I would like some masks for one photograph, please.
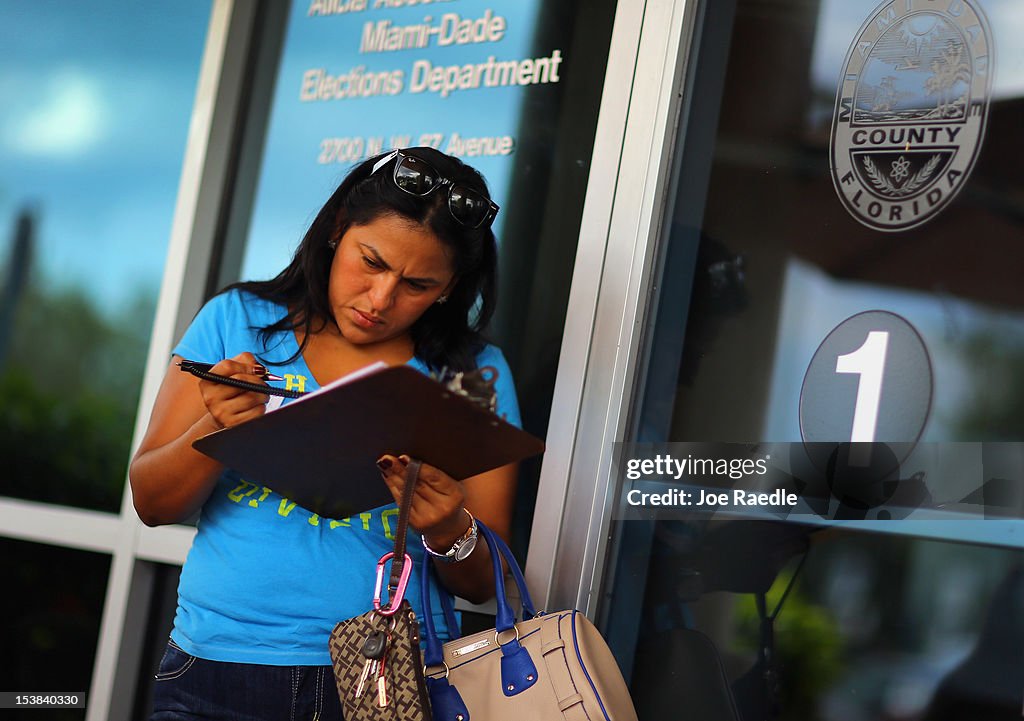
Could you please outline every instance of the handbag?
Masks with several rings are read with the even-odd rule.
[[[420,462],[412,459],[409,464],[395,535],[394,550],[386,554],[378,561],[373,610],[356,617],[339,622],[330,634],[329,647],[337,687],[346,721],[431,721],[430,708],[424,681],[420,647],[420,634],[415,614],[404,595],[413,566],[412,559],[405,552],[406,533],[414,486],[419,476]],[[381,602],[384,567],[390,559],[391,565],[387,604]]]
[[[614,657],[599,632],[583,614],[573,610],[537,614],[520,569],[505,542],[478,520],[478,530],[488,545],[493,563],[497,603],[496,628],[440,644],[432,621],[428,589],[432,565],[426,557],[422,568],[426,679],[434,721],[523,721],[527,719],[577,721],[637,721],[637,716],[626,685]],[[505,558],[522,599],[523,619],[518,624],[507,600],[500,558]],[[459,629],[453,622],[450,598],[440,595],[449,629]]]

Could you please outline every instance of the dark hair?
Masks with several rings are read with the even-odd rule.
[[[372,168],[385,154],[369,158],[351,171],[321,208],[303,238],[289,265],[271,280],[238,282],[223,290],[240,289],[286,306],[290,310],[284,317],[260,330],[260,340],[266,344],[273,333],[302,329],[304,338],[298,353],[288,361],[298,358],[312,334],[319,331],[333,318],[328,297],[330,271],[334,252],[328,242],[341,237],[350,227],[364,225],[391,213],[428,228],[448,248],[457,280],[445,303],[431,305],[411,327],[415,355],[433,369],[469,370],[475,367],[475,357],[485,344],[482,334],[493,315],[496,297],[496,241],[490,226],[474,229],[459,224],[448,211],[446,187],[424,196],[414,196],[399,189],[393,181],[393,160],[371,176]],[[442,176],[490,197],[484,179],[475,169],[431,147],[418,147],[402,151],[427,162]]]

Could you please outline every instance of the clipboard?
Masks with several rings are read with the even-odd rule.
[[[375,463],[384,453],[406,454],[439,468],[458,481],[543,452],[545,443],[411,367],[377,364],[345,377],[280,408],[239,425],[216,431],[193,442],[192,447],[239,472],[246,481],[263,484],[307,509],[329,519],[345,518],[394,501]]]

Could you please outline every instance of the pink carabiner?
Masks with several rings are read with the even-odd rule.
[[[408,553],[404,555],[404,564],[397,589],[389,597],[387,607],[381,607],[381,596],[383,584],[384,568],[385,563],[394,557],[394,552],[389,552],[378,560],[375,588],[373,602],[375,610],[382,615],[390,616],[397,612],[405,593],[413,564],[412,560]]]

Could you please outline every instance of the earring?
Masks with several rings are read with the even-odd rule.
[[[438,304],[442,304],[446,303],[448,299],[448,295],[444,293],[444,295],[439,296],[437,300],[435,302]]]
[[[337,248],[338,242],[336,238],[332,238],[328,241],[327,245],[331,250],[335,250]]]

